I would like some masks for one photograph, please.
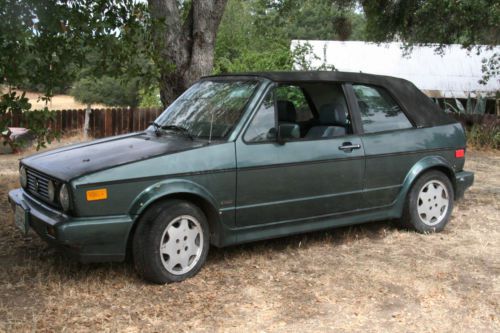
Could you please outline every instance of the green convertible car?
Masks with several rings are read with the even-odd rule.
[[[20,188],[9,192],[9,200],[15,212],[15,222],[25,234],[31,227],[44,239],[84,262],[121,261],[131,254],[138,272],[143,278],[156,283],[180,281],[196,274],[205,262],[210,244],[219,247],[322,229],[387,219],[398,219],[403,225],[424,233],[442,230],[449,221],[454,202],[473,182],[473,173],[463,170],[466,142],[463,127],[443,112],[410,82],[396,78],[356,73],[330,72],[272,72],[211,76],[202,78],[166,109],[145,131],[90,142],[41,153],[22,159],[20,163]]]

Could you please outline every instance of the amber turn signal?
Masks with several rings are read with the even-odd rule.
[[[108,198],[107,189],[105,188],[101,189],[90,190],[86,191],[86,197],[87,201],[91,201],[104,200]]]

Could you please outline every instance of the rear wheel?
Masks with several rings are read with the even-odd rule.
[[[134,264],[139,274],[146,280],[160,284],[171,282],[177,282],[193,276],[200,270],[206,259],[209,247],[209,232],[206,217],[198,207],[186,201],[172,200],[157,204],[150,208],[141,219],[134,236],[133,245]]]
[[[431,171],[422,175],[413,185],[408,195],[402,220],[403,226],[412,228],[422,233],[431,232],[438,232],[444,229],[450,218],[453,207],[454,195],[452,184],[447,176],[441,172],[437,171]]]

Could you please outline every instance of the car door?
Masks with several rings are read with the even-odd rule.
[[[377,208],[391,205],[395,200],[410,169],[424,154],[421,144],[425,138],[418,139],[417,136],[424,134],[415,129],[413,125],[396,99],[388,90],[383,87],[371,85],[354,83],[348,86],[356,100],[356,104],[362,125],[363,134],[361,138],[365,150],[366,160],[365,183],[365,194],[364,201],[368,208]]]
[[[280,106],[284,106],[288,110],[293,107],[301,109],[310,107],[316,109],[318,101],[311,101],[311,96],[301,96],[302,88],[283,91],[281,86],[269,90],[263,98],[245,132],[236,142],[237,170],[236,215],[236,223],[239,228],[274,223],[281,223],[314,217],[324,217],[356,210],[362,198],[364,167],[364,153],[360,137],[351,130],[340,136],[330,137],[308,137],[308,133],[304,129],[315,127],[315,119],[301,119],[300,112],[297,119],[290,115],[282,114]],[[277,124],[282,122],[302,124],[300,137],[289,140],[281,144],[276,141],[276,132]],[[344,105],[347,117],[347,106],[341,85],[322,85],[322,89],[327,100],[329,95],[334,96]],[[310,87],[310,91],[320,91],[319,87]]]

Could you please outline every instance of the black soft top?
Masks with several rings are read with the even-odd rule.
[[[417,88],[414,84],[407,80],[394,77],[379,75],[360,73],[332,71],[291,71],[287,72],[265,72],[231,73],[205,77],[205,78],[232,77],[247,77],[265,78],[278,83],[322,82],[340,82],[357,83],[380,86],[386,88],[392,94],[405,110],[407,114],[413,121],[417,127],[428,127],[456,123],[455,119],[448,115],[436,105],[433,101]]]

